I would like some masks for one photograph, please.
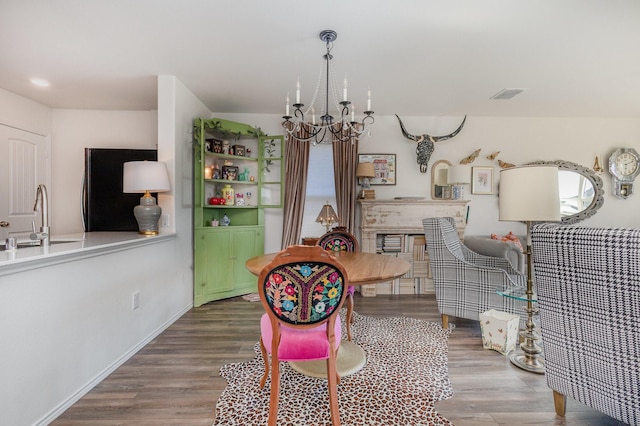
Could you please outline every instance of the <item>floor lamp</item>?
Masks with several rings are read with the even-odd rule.
[[[557,165],[537,165],[508,168],[500,171],[499,198],[499,221],[525,221],[527,230],[526,243],[527,271],[527,282],[525,294],[520,297],[528,303],[526,308],[527,316],[526,330],[520,332],[523,340],[520,346],[522,352],[516,351],[511,352],[510,359],[513,364],[525,370],[537,373],[544,373],[544,360],[541,354],[542,350],[537,343],[539,337],[535,330],[533,316],[537,309],[533,305],[535,298],[533,288],[533,278],[531,228],[533,222],[560,221],[560,208]]]

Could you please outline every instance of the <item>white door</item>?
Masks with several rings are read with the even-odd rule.
[[[47,184],[47,178],[46,171],[47,137],[0,124],[0,245],[10,235],[15,236],[21,239],[27,238],[32,229],[32,221],[39,228],[41,224],[40,212],[34,212],[35,195],[38,184]]]

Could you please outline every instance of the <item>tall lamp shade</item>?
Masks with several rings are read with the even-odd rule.
[[[520,345],[521,351],[513,351],[509,356],[512,363],[522,369],[536,373],[545,373],[544,359],[541,355],[542,351],[537,343],[539,339],[533,319],[533,315],[536,311],[533,306],[536,299],[534,292],[531,232],[532,222],[561,221],[558,179],[558,167],[551,165],[533,165],[505,169],[500,171],[499,198],[499,221],[525,221],[527,228],[527,246],[526,250],[527,264],[527,285],[523,296],[527,303],[526,311],[527,315],[526,330],[520,334],[524,338]]]
[[[153,192],[166,192],[171,189],[167,170],[165,163],[152,161],[133,161],[123,163],[123,192],[128,193],[140,193],[144,194],[140,199],[140,204],[134,208],[134,215],[138,223],[139,229],[139,233],[145,235],[158,235],[158,222],[162,212],[161,207],[157,205],[156,200],[151,194]]]
[[[357,167],[356,173],[356,177],[362,178],[361,180],[361,184],[363,188],[370,188],[370,184],[369,179],[375,177],[375,171],[374,164],[369,162],[364,163],[359,163]]]
[[[535,165],[509,168],[501,170],[500,175],[499,200],[499,221],[528,221],[532,222],[541,221],[560,221],[560,208],[558,178],[558,167],[551,165]]]

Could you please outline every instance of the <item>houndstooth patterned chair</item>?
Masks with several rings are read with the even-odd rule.
[[[438,308],[441,315],[443,328],[448,328],[448,315],[479,321],[479,314],[491,309],[519,315],[521,328],[525,327],[526,315],[523,309],[527,303],[496,294],[496,289],[511,286],[526,286],[527,276],[515,270],[507,259],[480,255],[472,251],[461,243],[453,218],[445,217],[424,218],[423,223]]]
[[[533,265],[537,284],[542,340],[545,356],[547,385],[553,390],[556,413],[564,417],[567,396],[632,426],[640,423],[640,229],[596,228],[550,225],[536,225],[532,231]]]

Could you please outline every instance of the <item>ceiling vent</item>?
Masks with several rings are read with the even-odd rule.
[[[502,100],[511,99],[525,90],[523,89],[503,89],[503,90],[499,92],[490,98],[490,99],[497,100]]]

